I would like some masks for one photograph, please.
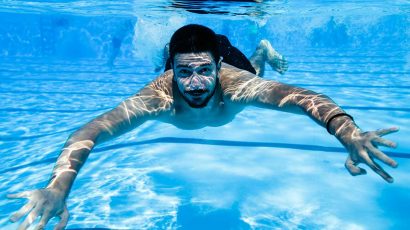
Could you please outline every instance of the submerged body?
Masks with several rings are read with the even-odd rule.
[[[185,102],[183,95],[180,95],[178,89],[173,84],[173,71],[167,71],[147,87],[155,87],[159,85],[165,88],[155,90],[162,91],[160,95],[165,95],[171,99],[168,106],[160,112],[158,119],[164,122],[172,124],[181,129],[197,129],[209,126],[214,127],[225,125],[233,120],[237,114],[245,108],[251,100],[258,100],[250,97],[256,96],[250,88],[245,92],[236,92],[232,91],[233,78],[239,77],[239,73],[245,74],[246,72],[228,64],[222,62],[222,67],[219,73],[220,75],[214,92],[208,92],[212,95],[205,105],[195,108]],[[256,84],[264,84],[263,81],[256,82],[262,78],[254,76],[254,80],[249,73],[249,79],[243,79],[241,83],[245,89]],[[197,99],[199,105],[207,100],[205,95],[200,95],[196,98],[192,95],[192,100]],[[260,104],[255,101],[255,105],[263,105],[263,103]],[[157,111],[157,109],[152,108],[153,111]],[[237,71],[239,72],[233,75]],[[203,99],[199,97],[204,97]]]
[[[51,217],[58,216],[62,219],[56,229],[64,228],[68,220],[68,212],[65,202],[76,177],[95,145],[116,137],[140,125],[146,121],[154,119],[169,123],[183,129],[196,129],[208,126],[220,126],[230,122],[245,106],[251,105],[271,109],[307,115],[320,125],[324,127],[340,141],[349,153],[345,165],[348,171],[353,175],[361,175],[367,172],[363,169],[358,167],[358,163],[364,163],[388,182],[393,182],[393,178],[386,172],[373,159],[377,159],[392,167],[397,167],[396,162],[377,149],[378,145],[396,147],[395,143],[381,138],[381,136],[397,131],[397,128],[384,129],[370,132],[362,132],[354,122],[352,118],[328,97],[309,90],[265,79],[252,73],[224,63],[218,52],[218,48],[212,45],[216,43],[215,34],[208,28],[196,25],[188,25],[178,30],[171,39],[170,48],[170,57],[172,68],[144,87],[133,96],[125,100],[112,110],[94,119],[72,134],[66,142],[54,168],[52,176],[46,188],[8,196],[12,198],[28,198],[29,202],[11,217],[12,221],[17,221],[29,212],[29,214],[19,228],[24,229],[30,226],[37,217],[42,216],[38,228],[44,227]]]

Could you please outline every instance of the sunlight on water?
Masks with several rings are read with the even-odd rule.
[[[202,23],[229,37],[231,43],[250,57],[260,39],[267,38],[289,61],[289,71],[281,76],[267,67],[266,78],[304,87],[328,95],[351,115],[364,131],[399,125],[401,131],[388,137],[400,144],[396,149],[380,148],[397,159],[400,166],[396,169],[384,167],[396,180],[389,185],[368,169],[367,176],[351,177],[344,167],[346,152],[337,140],[307,117],[251,107],[246,109],[227,125],[186,131],[157,121],[150,121],[114,140],[96,147],[79,174],[67,201],[71,216],[67,228],[162,229],[406,229],[409,224],[407,210],[410,203],[410,150],[409,139],[410,97],[410,32],[409,5],[407,1],[396,1],[387,5],[380,1],[308,1],[303,7],[296,1],[241,2],[171,1],[3,1],[0,7],[0,146],[0,229],[14,229],[18,226],[9,222],[7,218],[25,202],[5,199],[6,194],[39,188],[46,185],[59,152],[68,136],[86,122],[117,105],[157,76],[153,69],[161,62],[162,49],[176,29],[188,23]],[[49,229],[58,222],[52,219]]]

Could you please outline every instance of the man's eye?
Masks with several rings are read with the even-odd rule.
[[[179,75],[186,76],[191,75],[191,72],[187,70],[183,69],[179,71]]]
[[[199,73],[202,75],[207,75],[211,73],[211,69],[209,68],[205,68],[201,69]]]

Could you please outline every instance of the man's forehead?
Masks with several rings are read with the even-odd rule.
[[[213,60],[213,59],[212,55],[208,52],[197,52],[195,53],[179,53],[175,55],[174,59],[174,63],[178,66],[178,65],[189,66],[194,66],[208,64],[212,64]]]

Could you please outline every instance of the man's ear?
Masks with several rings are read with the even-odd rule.
[[[217,70],[218,72],[221,68],[223,58],[221,55],[217,64]]]

